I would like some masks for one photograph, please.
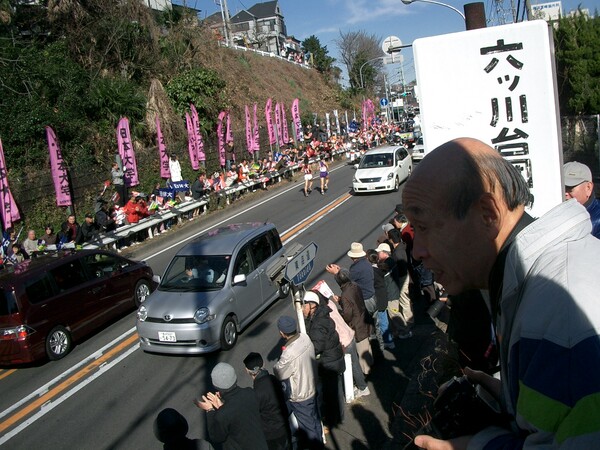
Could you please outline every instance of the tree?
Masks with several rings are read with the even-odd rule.
[[[598,57],[600,53],[600,17],[587,17],[580,13],[572,17],[567,17],[560,19],[558,27],[555,31],[555,40],[558,86],[561,114],[576,115],[600,114],[600,61]]]
[[[346,33],[340,31],[340,37],[336,42],[344,63],[347,69],[351,89],[355,91],[361,88],[373,86],[381,70],[382,65],[382,61],[374,59],[383,55],[382,51],[379,45],[380,38],[372,34],[368,34],[364,31],[350,31]]]
[[[333,63],[335,62],[335,58],[328,56],[327,46],[322,46],[319,40],[316,36],[312,35],[302,42],[303,49],[311,54],[314,67],[320,72],[325,74],[329,74],[333,67]]]

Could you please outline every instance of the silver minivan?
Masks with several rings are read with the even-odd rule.
[[[266,271],[270,264],[281,257],[284,251],[279,234],[274,225],[269,223],[242,223],[218,227],[203,234],[180,249],[167,268],[157,289],[138,309],[136,326],[142,350],[149,352],[176,354],[198,354],[233,347],[237,341],[238,333],[278,298],[289,296],[289,287],[271,280]]]

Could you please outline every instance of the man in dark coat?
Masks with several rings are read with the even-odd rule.
[[[99,229],[98,225],[94,221],[94,217],[91,213],[85,214],[85,220],[79,229],[77,235],[74,242],[78,245],[91,241],[97,238],[99,234]]]
[[[254,391],[258,401],[259,409],[264,433],[267,438],[267,443],[269,450],[287,450],[291,449],[290,433],[286,403],[281,383],[276,378],[263,368],[264,362],[262,357],[259,353],[250,352],[243,361],[247,372],[252,377]]]
[[[307,291],[304,296],[304,302],[302,308],[305,319],[306,331],[314,346],[318,369],[318,375],[321,389],[317,385],[318,395],[318,400],[324,423],[330,427],[339,424],[343,417],[344,408],[341,377],[345,369],[344,353],[333,321],[329,315],[330,309],[326,304],[321,305],[319,297],[315,292]]]
[[[206,411],[208,436],[211,443],[222,444],[223,450],[238,450],[245,449],[268,450],[260,416],[258,404],[254,391],[250,388],[241,388],[237,386],[237,377],[232,366],[226,363],[221,362],[214,367],[211,373],[211,379],[214,387],[218,389],[217,393],[210,392],[195,401],[196,406]]]

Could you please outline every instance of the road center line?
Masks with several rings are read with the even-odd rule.
[[[0,418],[5,416],[29,401],[35,397],[39,397],[37,399],[0,424],[0,433],[17,423],[38,408],[42,409],[10,432],[0,438],[0,445],[3,444],[91,382],[130,355],[139,348],[139,344],[135,344],[111,362],[108,360],[138,340],[137,332],[118,344],[126,336],[135,332],[135,327],[133,327],[109,343],[34,392],[0,413]],[[351,198],[351,194],[344,194],[322,208],[298,224],[290,228],[282,233],[282,240],[285,244],[299,236],[310,227]],[[244,213],[252,208],[248,208],[240,212],[173,245],[151,255],[147,260],[175,247],[186,241],[191,239]],[[57,399],[53,401],[54,398],[90,373],[95,369],[99,370]],[[93,361],[51,390],[50,387],[93,359]],[[293,189],[297,189],[297,186],[293,186],[259,203],[261,205]],[[9,371],[0,375],[0,379],[9,375],[13,371]],[[103,353],[107,348],[111,347],[117,343],[109,352]]]

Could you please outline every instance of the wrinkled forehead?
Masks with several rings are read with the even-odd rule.
[[[402,202],[405,214],[411,223],[420,220],[428,220],[433,218],[438,215],[448,214],[447,195],[443,192],[442,183],[439,179],[431,179],[421,176],[411,176],[405,185],[402,197]]]

